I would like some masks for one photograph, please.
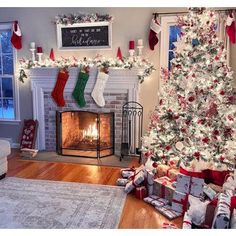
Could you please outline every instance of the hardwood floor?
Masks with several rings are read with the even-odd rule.
[[[88,183],[108,185],[116,185],[116,181],[120,176],[120,168],[114,167],[110,167],[86,165],[65,163],[57,163],[31,160],[29,161],[19,159],[19,150],[13,149],[11,154],[8,159],[8,171],[7,176],[21,177],[24,178],[48,180],[63,181],[84,183]],[[182,228],[182,219],[181,217],[171,221],[160,214],[151,206],[143,201],[138,199],[132,194],[128,194],[119,225],[119,229],[133,229],[156,228],[161,228],[163,222],[170,222],[176,224],[178,228]],[[133,159],[130,165],[133,166],[139,166],[137,159]]]

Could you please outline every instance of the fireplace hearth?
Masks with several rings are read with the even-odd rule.
[[[84,111],[56,111],[56,124],[57,134],[56,132],[57,153],[61,155],[79,156],[86,157],[98,158],[108,156],[114,154],[114,113],[99,113]]]

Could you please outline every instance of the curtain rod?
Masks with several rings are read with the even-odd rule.
[[[186,14],[189,12],[187,11],[183,12],[157,12],[153,13],[154,16],[163,15],[169,15],[182,14]],[[214,8],[212,11],[220,12],[224,12],[232,10],[235,10],[233,9],[226,9],[222,10],[224,9],[220,10],[221,9],[217,10],[218,9],[214,10]]]

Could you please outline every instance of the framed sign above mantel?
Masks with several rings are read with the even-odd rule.
[[[90,22],[88,23],[77,23],[69,25],[57,24],[57,41],[59,50],[65,50],[88,49],[112,49],[112,26],[111,22]]]

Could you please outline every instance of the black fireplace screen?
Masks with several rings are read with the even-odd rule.
[[[89,157],[94,157],[98,158],[115,154],[114,153],[114,113],[98,113],[83,111],[62,111],[64,112],[57,111],[56,115],[57,127],[57,153],[61,155],[67,155]]]

